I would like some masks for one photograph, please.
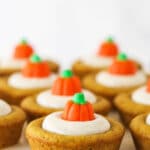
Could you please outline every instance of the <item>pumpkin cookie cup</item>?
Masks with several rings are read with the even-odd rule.
[[[105,69],[108,68],[109,65],[111,65],[112,60],[116,57],[119,51],[119,49],[117,45],[114,41],[112,37],[108,37],[100,46],[97,53],[93,56],[93,59],[90,55],[88,59],[87,59],[86,55],[85,57],[78,60],[73,64],[72,69],[75,74],[81,78],[82,78],[88,74],[95,73],[96,73]]]
[[[22,130],[24,123],[26,119],[26,115],[25,114],[19,107],[15,106],[10,106],[11,110],[12,111],[7,114],[2,114],[4,115],[0,116],[0,149],[6,147],[13,145],[17,143],[21,135]],[[3,108],[0,108],[1,109],[5,109],[6,107],[4,102],[3,101],[4,105]],[[1,110],[2,112],[6,112],[6,110]],[[0,103],[2,103],[1,101],[3,100],[1,100]]]
[[[21,73],[15,73],[8,77],[6,77],[0,78],[0,94],[1,92],[0,98],[1,98],[5,99],[8,103],[17,105],[20,104],[21,100],[26,97],[29,96],[34,95],[41,91],[45,90],[51,87],[52,82],[55,80],[56,76],[56,75],[51,73],[47,63],[41,60],[40,57],[34,54],[35,55],[32,55],[30,59],[26,64],[22,70]]]
[[[146,82],[146,78],[143,72],[142,71],[138,71],[136,66],[134,62],[128,59],[126,55],[124,53],[120,53],[122,54],[119,54],[110,67],[106,70],[95,75],[96,74],[91,74],[84,77],[82,81],[83,83],[83,87],[93,92],[98,95],[101,95],[106,97],[112,101],[116,95],[117,95],[124,92],[129,93],[131,92],[142,85]],[[136,80],[138,80],[134,78],[140,78],[140,80],[136,81],[133,84],[133,77],[135,81]],[[132,84],[130,81],[131,81],[132,78]]]
[[[26,62],[33,53],[34,55],[34,50],[32,46],[28,43],[26,39],[22,39],[20,43],[15,47],[13,54],[11,57],[12,58],[8,58],[0,60],[0,76],[7,76],[12,74],[13,73],[21,71],[21,70],[24,66]],[[50,68],[51,71],[55,73],[57,73],[59,70],[59,65],[55,62],[51,60],[45,60],[48,64]]]
[[[150,112],[150,80],[147,85],[147,87],[145,86],[139,88],[132,93],[128,94],[124,93],[120,94],[115,98],[114,103],[115,106],[118,111],[119,111],[120,115],[125,123],[128,125],[132,119],[138,115],[143,114],[141,113],[146,113]],[[146,94],[146,98],[145,100],[145,96]]]
[[[96,150],[119,150],[121,140],[124,134],[124,129],[122,125],[116,121],[112,119],[105,118],[100,115],[98,115],[94,114],[93,110],[90,104],[91,103],[86,102],[81,93],[74,95],[74,99],[73,101],[69,101],[66,106],[64,112],[57,112],[51,114],[45,118],[42,118],[35,120],[28,125],[26,131],[26,136],[28,140],[30,146],[32,150],[40,149],[41,150],[77,150],[75,149],[81,150],[85,149]],[[57,118],[63,122],[59,127],[59,123],[54,121],[56,119],[57,121]],[[55,126],[56,131],[54,131],[50,129],[53,125]],[[90,122],[90,128],[86,129],[89,124]],[[101,123],[96,121],[98,120],[96,119],[100,119]],[[70,127],[69,123],[73,124]],[[95,131],[91,130],[93,129],[97,129]],[[95,125],[92,128],[91,125]],[[52,126],[51,122],[51,120],[53,124]],[[86,124],[88,124],[87,126],[85,127]],[[78,111],[80,111],[80,115],[79,113]],[[54,120],[51,118],[55,118]],[[49,129],[46,127],[50,127]],[[56,124],[56,126],[54,124],[57,123]]]
[[[75,93],[83,91],[84,92],[87,99],[94,99],[94,101],[92,100],[88,100],[94,103],[92,103],[95,112],[100,114],[107,115],[108,111],[109,113],[111,109],[111,105],[109,101],[108,101],[104,98],[100,96],[97,96],[88,91],[81,88],[81,84],[79,78],[73,75],[71,71],[70,70],[66,70],[64,71],[63,71],[62,75],[56,79],[51,89],[47,91],[42,92],[35,96],[30,96],[26,98],[21,102],[21,106],[28,115],[28,117],[29,121],[37,118],[42,117],[54,112],[63,110],[67,101],[69,101]],[[41,101],[47,101],[47,103],[44,103],[44,105],[41,104]],[[58,105],[57,107],[54,107],[53,103],[55,103],[55,106]],[[46,96],[48,93],[48,99],[47,96],[45,97],[44,97],[46,93]],[[59,101],[57,105],[55,101]],[[39,102],[40,100],[40,104]]]
[[[147,117],[150,115],[148,114],[142,114],[138,116],[133,119],[130,124],[130,130],[132,134],[136,148],[138,149],[136,150],[149,150],[150,148],[150,124],[147,123]]]
[[[95,55],[91,55],[83,57],[82,57],[78,60],[72,65],[72,69],[75,74],[81,78],[82,78],[88,74],[94,73],[98,73],[99,72],[107,69],[112,63],[114,59],[115,59],[119,52],[119,50],[118,46],[114,41],[112,37],[108,37],[100,46],[97,53]],[[134,60],[136,65],[140,69],[142,68],[140,63]]]
[[[24,39],[22,39],[20,43],[15,47],[12,58],[10,60],[8,59],[9,60],[6,59],[1,62],[1,64],[4,64],[3,68],[0,64],[0,75],[3,76],[7,76],[13,73],[20,71],[21,69],[24,65],[27,60],[34,52],[34,50],[30,44]]]

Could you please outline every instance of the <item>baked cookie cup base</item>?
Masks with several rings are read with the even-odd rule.
[[[21,70],[19,69],[4,68],[0,68],[0,76],[3,77],[11,75],[12,73],[19,72]]]
[[[146,120],[146,116],[149,114],[144,114],[140,115],[136,117],[131,121],[130,126],[130,130],[132,134],[134,141],[134,142],[136,146],[137,150],[150,150],[150,125],[147,125],[145,121]]]
[[[51,72],[58,73],[59,71],[59,66],[56,62],[49,60],[47,60],[47,62],[51,70]]]
[[[122,119],[126,125],[129,125],[130,121],[135,117],[140,114],[150,112],[150,105],[146,105],[137,103],[132,100],[131,94],[121,93],[123,94],[120,94],[115,98],[114,103],[115,108],[118,110]]]
[[[6,147],[13,145],[17,143],[21,135],[22,130],[26,117],[25,113],[19,108],[15,106],[12,106],[12,112],[9,114],[3,117],[0,117],[0,149]]]
[[[104,133],[100,134],[87,135],[79,136],[72,136],[62,135],[44,130],[41,128],[42,124],[44,118],[41,118],[34,121],[29,124],[26,130],[26,136],[28,140],[30,146],[32,150],[119,150],[121,140],[124,134],[124,129],[122,125],[114,120],[108,119],[110,121],[111,125],[111,129],[108,131]]]
[[[21,103],[22,99],[23,99],[28,96],[36,94],[44,90],[49,89],[49,86],[48,88],[44,88],[28,89],[21,89],[15,88],[9,85],[8,82],[8,77],[3,77],[5,78],[0,78],[0,94],[1,92],[0,97],[1,99],[5,99],[9,104],[19,105]]]
[[[98,73],[98,72],[103,70],[107,68],[94,67],[87,65],[81,61],[76,61],[72,66],[72,71],[73,71],[75,75],[79,76],[81,79],[88,74],[94,73]]]
[[[21,102],[21,106],[25,112],[26,112],[28,117],[28,121],[30,121],[34,119],[36,119],[40,117],[43,117],[51,113],[58,111],[62,111],[64,109],[62,108],[52,108],[52,107],[50,108],[39,105],[36,101],[36,96],[31,96],[26,98]],[[93,107],[95,112],[103,115],[107,115],[110,111],[111,109],[111,105],[109,101],[108,101],[104,98],[99,96],[98,98],[97,96],[97,100],[96,103],[93,104]]]

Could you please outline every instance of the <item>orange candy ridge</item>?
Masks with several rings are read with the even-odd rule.
[[[78,92],[81,92],[81,85],[80,81],[78,77],[74,76],[70,70],[67,70],[63,71],[62,75],[56,79],[53,85],[51,90],[52,92],[52,94],[57,95],[58,95],[65,96],[63,95],[71,96]]]
[[[32,55],[30,59],[26,64],[25,66],[22,70],[23,77],[24,76],[30,78],[36,77],[37,78],[42,78],[47,77],[49,76],[51,72],[49,66],[46,62],[41,61],[40,57],[36,55]]]
[[[105,42],[100,45],[99,49],[97,54],[100,56],[109,57],[113,57],[117,56],[118,52],[119,52],[118,47],[111,37],[109,37]]]
[[[150,78],[147,83],[147,92],[150,92]]]
[[[108,70],[111,74],[126,75],[131,75],[136,73],[137,69],[137,67],[134,61],[127,59],[127,56],[125,54],[121,53],[122,54],[119,54],[112,64],[108,69]]]
[[[26,40],[22,40],[20,44],[19,44],[15,47],[14,56],[15,59],[22,59],[29,58],[34,52],[33,48],[28,44]]]
[[[68,101],[68,102],[65,107],[64,111],[62,115],[62,119],[70,121],[88,121],[93,120],[95,119],[94,115],[94,111],[92,105],[84,99],[86,98],[84,96],[82,93],[79,93],[75,94],[72,101]]]

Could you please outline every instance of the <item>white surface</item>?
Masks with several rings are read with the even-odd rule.
[[[117,0],[58,0],[4,0],[0,0],[0,17],[1,21],[0,30],[0,38],[1,42],[0,46],[0,50],[5,52],[0,54],[1,56],[8,55],[12,52],[13,46],[18,42],[21,37],[27,37],[32,43],[37,51],[46,55],[51,55],[58,58],[63,63],[64,67],[68,67],[72,59],[78,56],[83,53],[91,52],[95,52],[99,44],[106,35],[111,34],[115,36],[117,41],[120,43],[121,50],[126,51],[133,56],[142,59],[147,65],[150,69],[149,59],[150,51],[149,52],[150,46],[150,20],[146,18],[150,18],[150,11],[149,9],[150,1],[144,0],[127,0],[123,1]]]

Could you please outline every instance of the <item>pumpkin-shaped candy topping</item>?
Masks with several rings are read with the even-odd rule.
[[[150,92],[150,78],[147,83],[147,92]]]
[[[119,49],[118,51],[118,47],[114,42],[114,41],[112,37],[108,37],[108,38],[105,42],[101,44],[98,51],[98,55],[100,56],[109,57],[113,57],[117,56]]]
[[[45,62],[41,60],[41,59],[38,55],[34,54],[30,57],[30,58],[26,65],[25,66],[22,70],[23,77],[24,76],[30,78],[42,78],[47,77],[49,76],[51,72],[50,71],[49,65]]]
[[[52,87],[51,91],[53,95],[67,96],[71,96],[75,94],[76,93],[81,92],[81,85],[80,81],[78,77],[73,75],[72,71],[68,70],[64,70],[61,75],[61,76],[57,78]]]
[[[74,95],[73,100],[69,101],[68,102],[65,107],[64,111],[62,115],[62,119],[70,121],[88,121],[93,120],[95,119],[94,115],[94,111],[92,105],[88,102],[86,101],[83,93],[78,93]]]
[[[32,55],[34,51],[32,47],[29,45],[25,39],[22,39],[21,43],[15,47],[14,56],[15,59],[24,59],[28,58]]]
[[[126,75],[132,75],[136,73],[137,69],[137,67],[134,61],[128,59],[126,54],[122,53],[120,53],[116,58],[112,64],[109,68],[110,69],[108,69],[111,74]]]

